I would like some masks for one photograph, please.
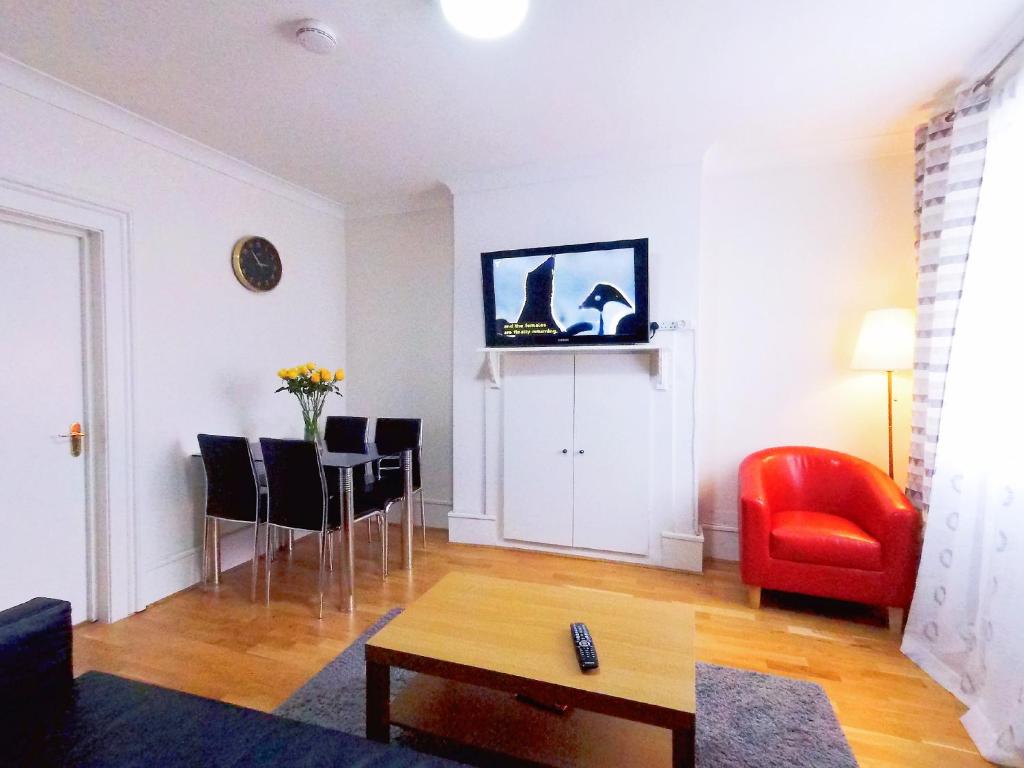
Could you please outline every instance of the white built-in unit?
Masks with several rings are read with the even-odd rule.
[[[480,371],[487,396],[484,417],[484,513],[477,514],[455,511],[449,515],[449,534],[452,541],[546,551],[700,571],[703,538],[686,530],[692,517],[692,436],[677,429],[678,402],[692,403],[692,338],[688,334],[682,345],[669,338],[665,344],[563,347],[480,348],[485,362]]]
[[[647,354],[562,354],[511,354],[504,362],[502,399],[503,537],[509,540],[646,556],[649,548],[651,415],[650,363]]]

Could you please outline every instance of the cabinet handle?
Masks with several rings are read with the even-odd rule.
[[[577,452],[581,455],[582,455],[586,452],[582,449],[581,449]]]
[[[567,454],[568,453],[568,449],[562,449],[561,453],[563,454]]]

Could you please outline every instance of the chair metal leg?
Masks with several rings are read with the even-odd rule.
[[[420,510],[420,519],[422,542],[423,548],[425,549],[427,545],[427,539],[425,517],[425,505],[423,488],[421,488],[419,492]]]
[[[367,541],[372,544],[372,521],[369,517],[367,520]]]
[[[221,568],[221,551],[220,520],[217,518],[212,518],[212,542],[213,564],[214,571],[213,578],[213,582],[216,586],[220,584]]]
[[[209,551],[209,519],[204,513],[201,569],[201,580],[204,585],[207,582],[209,569],[208,563]]]
[[[251,578],[251,601],[256,602],[256,594],[258,577],[259,541],[259,532],[260,524],[258,518],[254,525],[254,532],[253,530],[254,542]]]
[[[387,540],[385,528],[386,524],[386,520],[382,514],[376,517],[378,527],[380,542],[381,572],[382,581],[387,578]]]
[[[319,536],[319,577],[318,581],[319,593],[319,619],[323,619],[324,582],[325,566],[325,559],[327,548],[328,533],[322,530]]]
[[[268,606],[270,602],[271,574],[272,569],[271,550],[271,543],[277,528],[268,522],[266,527],[265,554],[265,601]]]
[[[294,545],[295,533],[293,529],[289,529],[287,533],[287,547],[290,557],[294,550]]]
[[[333,574],[334,568],[334,544],[335,536],[333,531],[327,534],[327,549],[328,571]]]

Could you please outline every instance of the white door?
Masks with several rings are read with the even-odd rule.
[[[573,356],[568,354],[524,353],[503,355],[503,534],[505,538],[531,542],[571,546],[573,539],[573,483],[572,460],[573,412]]]
[[[574,508],[573,547],[645,555],[649,550],[650,482],[651,389],[648,356],[644,354],[608,354],[593,353],[575,355]]]
[[[72,423],[84,421],[82,329],[81,242],[79,238],[0,220],[0,370],[0,394],[0,522],[4,543],[0,560],[0,610],[39,595],[70,600],[75,623],[89,619],[84,456],[72,457],[71,440],[56,435],[67,434]]]

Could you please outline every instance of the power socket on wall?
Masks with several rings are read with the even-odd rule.
[[[659,330],[664,331],[676,331],[683,330],[689,327],[687,321],[683,320],[672,320],[659,324]]]

